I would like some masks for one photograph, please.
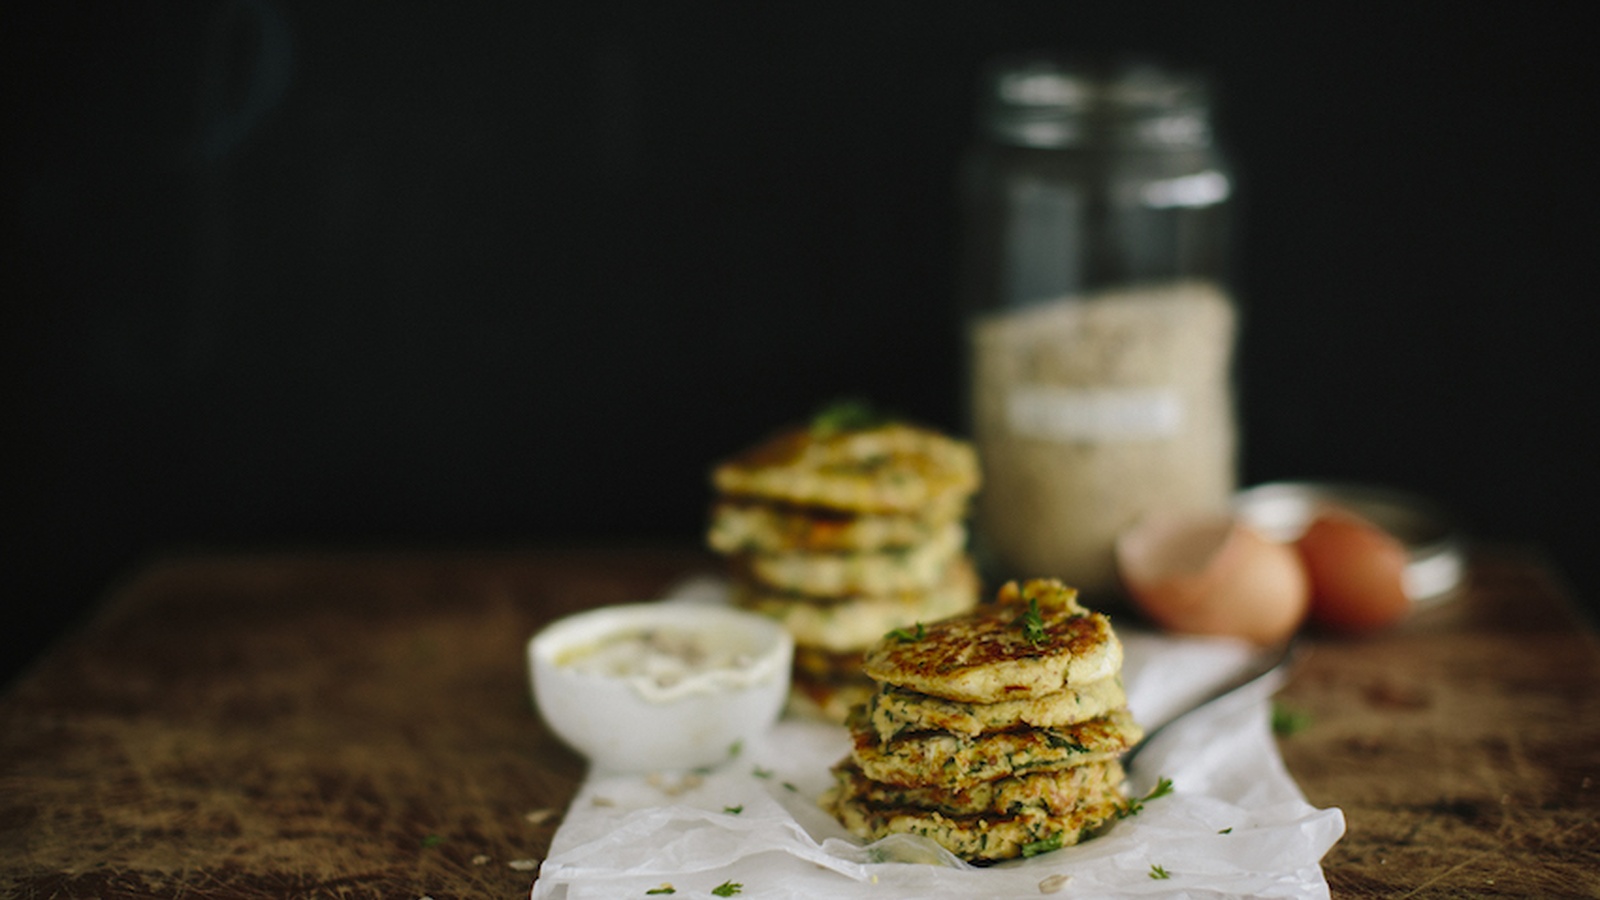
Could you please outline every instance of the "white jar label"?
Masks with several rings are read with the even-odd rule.
[[[1006,399],[1006,421],[1012,433],[1020,437],[1060,441],[1106,441],[1168,438],[1178,433],[1183,424],[1182,402],[1176,390],[1162,388],[1067,388],[1045,385],[1022,385],[1012,388]]]

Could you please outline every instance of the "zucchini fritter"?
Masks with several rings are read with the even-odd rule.
[[[882,641],[867,653],[863,666],[873,679],[938,697],[970,703],[989,703],[1038,696],[1111,677],[1120,670],[1123,650],[1106,616],[1079,606],[1075,591],[1057,581],[1040,579],[1018,586],[1014,581],[1001,588],[994,603],[982,606],[973,615],[956,617],[928,626],[924,635],[916,641]]]
[[[1046,728],[1067,725],[1098,717],[1126,704],[1126,697],[1120,678],[1112,677],[1075,688],[1065,688],[1054,693],[986,704],[964,703],[891,686],[875,693],[868,705],[868,720],[880,740],[887,741],[905,732],[940,730],[971,737],[985,731],[1004,730],[1027,726]]]
[[[733,599],[737,605],[769,615],[784,623],[798,646],[813,647],[835,652],[862,651],[889,631],[966,612],[978,604],[979,582],[975,569],[964,556],[953,561],[943,581],[933,589],[881,594],[849,595],[836,598],[826,598],[774,591],[739,580],[733,583]]]
[[[965,789],[974,783],[1038,771],[1051,771],[1116,759],[1144,735],[1125,707],[1096,719],[1055,728],[1028,728],[988,732],[969,737],[943,732],[918,732],[904,735],[883,743],[860,722],[859,711],[853,711],[849,722],[856,737],[852,757],[867,777],[884,783],[903,786],[938,785]]]
[[[979,485],[980,475],[976,454],[970,445],[922,427],[891,421],[874,427],[826,432],[804,427],[790,429],[717,466],[712,473],[713,486],[725,496],[757,498],[782,504],[820,507],[856,513],[907,513],[915,515],[971,495]]]

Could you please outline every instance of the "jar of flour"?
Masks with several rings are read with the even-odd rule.
[[[1225,274],[1231,175],[1213,138],[1210,99],[1200,79],[1148,66],[1080,66],[1049,58],[1005,60],[991,71],[980,113],[981,137],[963,171],[965,249],[963,295],[969,425],[983,462],[985,481],[975,509],[975,551],[994,577],[1058,577],[1092,595],[1117,592],[1112,546],[1117,533],[1151,510],[1225,510],[1236,487],[1236,429],[1232,369],[1236,322]]]

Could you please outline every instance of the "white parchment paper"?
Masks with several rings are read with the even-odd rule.
[[[816,806],[818,797],[831,785],[830,767],[849,752],[849,736],[841,726],[785,718],[764,740],[748,747],[708,774],[666,772],[653,777],[590,775],[567,812],[531,892],[533,899],[644,898],[648,891],[670,883],[677,897],[711,897],[713,889],[732,881],[745,898],[927,898],[1096,897],[1328,897],[1320,860],[1345,831],[1341,810],[1312,808],[1284,768],[1271,729],[1271,695],[1280,684],[1268,679],[1182,719],[1143,751],[1129,775],[1129,794],[1142,796],[1164,775],[1175,789],[1117,824],[1109,833],[1078,846],[983,868],[967,866],[917,837],[864,846]],[[1245,669],[1254,652],[1242,642],[1152,634],[1117,625],[1125,647],[1124,677],[1132,713],[1150,728]],[[722,602],[726,591],[717,581],[704,578],[676,589],[667,602]]]

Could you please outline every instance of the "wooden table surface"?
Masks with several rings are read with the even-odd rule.
[[[301,554],[176,558],[151,565],[111,593],[92,622],[63,641],[0,699],[0,895],[8,897],[525,897],[584,766],[541,727],[529,699],[522,648],[541,623],[584,607],[651,598],[687,574],[715,570],[710,558],[690,549],[648,548],[382,554]],[[1287,764],[1313,804],[1343,808],[1349,830],[1323,862],[1335,897],[1486,896],[1600,897],[1600,644],[1537,557],[1502,547],[1474,550],[1465,586],[1452,601],[1378,637],[1357,641],[1314,639],[1280,700],[1310,723],[1280,740]]]

